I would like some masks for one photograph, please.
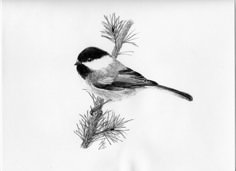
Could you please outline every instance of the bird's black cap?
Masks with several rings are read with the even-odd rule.
[[[78,61],[82,63],[85,62],[87,62],[92,61],[92,60],[101,58],[102,56],[109,55],[107,52],[96,47],[89,47],[85,49],[79,54],[78,59]]]

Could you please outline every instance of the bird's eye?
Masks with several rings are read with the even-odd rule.
[[[90,58],[88,58],[89,63],[92,59]]]

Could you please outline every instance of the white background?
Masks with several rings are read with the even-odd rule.
[[[233,1],[121,1],[117,3],[105,1],[96,2],[57,1],[4,1],[3,6],[3,119],[4,171],[79,171],[152,171],[156,170],[167,171],[234,171],[234,64]],[[104,14],[110,14],[115,12],[124,19],[132,19],[134,23],[133,28],[139,33],[137,43],[140,47],[125,46],[125,50],[135,50],[133,56],[120,56],[119,60],[130,67],[161,84],[185,91],[193,95],[195,101],[189,102],[165,92],[154,89],[147,89],[134,96],[119,102],[107,104],[106,108],[111,109],[128,119],[135,119],[126,125],[130,130],[125,141],[108,147],[104,150],[97,150],[97,143],[87,149],[80,149],[81,140],[73,132],[79,119],[79,113],[85,113],[92,101],[84,90],[84,83],[77,73],[74,64],[80,51],[89,46],[96,46],[111,52],[114,45],[100,36],[100,32],[103,28],[101,24]]]

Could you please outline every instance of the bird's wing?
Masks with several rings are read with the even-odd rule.
[[[107,76],[103,78],[98,79],[94,86],[101,89],[112,90],[118,91],[126,88],[129,89],[142,87],[147,86],[153,86],[158,84],[153,81],[147,80],[146,78],[139,73],[129,68],[125,67],[123,67],[123,68],[117,71],[115,75]]]
[[[100,77],[97,81],[98,84],[105,84],[103,85],[107,84],[111,84],[114,80],[114,77],[113,76],[109,76],[109,75],[105,77]]]

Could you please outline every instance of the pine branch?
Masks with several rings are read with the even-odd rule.
[[[74,131],[82,140],[81,148],[87,148],[93,143],[96,141],[100,141],[99,148],[100,149],[101,149],[105,148],[107,143],[111,144],[120,141],[125,138],[125,133],[129,130],[125,128],[125,124],[132,120],[126,120],[119,115],[115,115],[115,113],[111,111],[107,111],[103,112],[102,107],[109,101],[105,101],[101,98],[89,93],[89,94],[93,101],[93,108],[92,106],[90,110],[88,110],[86,114],[82,115],[80,115],[81,119],[77,125],[77,130]]]
[[[82,142],[81,147],[84,148],[88,148],[93,142],[100,141],[99,145],[99,149],[105,148],[107,144],[115,143],[121,141],[126,138],[125,135],[128,130],[124,125],[131,120],[126,120],[119,115],[115,115],[114,111],[103,111],[102,108],[109,100],[107,101],[99,97],[97,97],[93,94],[89,93],[89,94],[92,99],[93,103],[93,107],[90,106],[90,109],[85,113],[87,114],[80,115],[81,119],[77,125],[76,123],[77,129],[73,132],[81,138]],[[101,31],[102,37],[106,38],[111,41],[115,44],[114,48],[112,52],[112,56],[116,59],[119,54],[126,54],[130,55],[134,51],[126,51],[122,52],[120,51],[124,43],[131,44],[137,46],[134,41],[137,34],[133,31],[129,31],[133,23],[131,20],[125,21],[127,20],[121,20],[119,16],[117,17],[114,12],[111,16],[104,16],[105,20],[102,23],[104,27],[104,31]]]
[[[121,50],[123,44],[128,43],[126,44],[131,44],[135,46],[137,46],[137,44],[133,41],[136,39],[136,35],[138,35],[133,31],[129,32],[130,29],[133,24],[133,21],[129,20],[128,21],[124,20],[120,20],[120,17],[115,15],[115,13],[109,16],[109,17],[105,15],[104,18],[106,19],[102,23],[104,27],[104,29],[105,30],[101,31],[102,35],[102,37],[106,38],[114,43],[115,45],[112,52],[112,56],[116,59],[118,55],[124,53],[119,51]]]

